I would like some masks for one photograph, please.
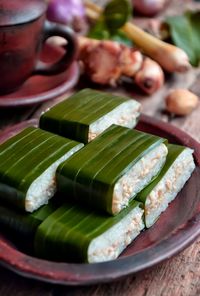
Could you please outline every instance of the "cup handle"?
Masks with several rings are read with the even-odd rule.
[[[67,69],[74,59],[76,55],[77,51],[77,43],[75,35],[71,29],[63,25],[62,25],[47,21],[45,21],[44,28],[44,32],[43,43],[49,38],[53,36],[58,36],[62,37],[67,40],[67,44],[65,46],[66,52],[62,58],[59,61],[52,65],[50,65],[39,60],[36,64],[36,66],[33,72],[34,75],[48,75],[48,76],[57,74]]]

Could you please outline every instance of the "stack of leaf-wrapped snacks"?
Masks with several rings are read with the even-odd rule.
[[[135,127],[138,117],[139,117],[141,105],[137,101],[125,98],[126,97],[112,95],[107,93],[97,91],[89,89],[84,89],[62,102],[53,107],[42,115],[40,119],[40,126],[41,128],[75,140],[80,142],[87,143],[93,139],[107,128],[113,124],[115,124],[131,128]]]
[[[159,216],[167,207],[184,185],[191,175],[195,167],[191,149],[176,145],[168,144],[166,140],[157,136],[130,129],[135,125],[139,114],[140,104],[134,101],[88,89],[74,95],[67,100],[52,108],[41,116],[40,128],[28,128],[4,143],[0,145],[0,227],[12,234],[17,235],[24,241],[28,239],[36,255],[44,258],[63,261],[100,262],[115,259],[139,234],[144,227],[149,227],[155,223]],[[58,195],[48,202],[58,189]]]
[[[73,153],[82,148],[83,144],[59,136],[33,127],[29,127],[0,146],[0,199],[17,207],[23,209],[28,212],[32,212],[48,202],[49,199],[54,195],[56,188],[55,176],[57,167],[65,160],[70,157]]]
[[[152,178],[158,174],[165,162],[167,153],[167,146],[164,144],[165,140],[159,137],[116,125],[112,125],[98,137],[87,145],[77,154],[73,156],[58,167],[57,174],[59,191],[67,193],[69,197],[85,204],[91,205],[92,207],[103,210],[111,214],[116,214],[126,207],[132,198],[147,185],[151,182]]]
[[[146,227],[152,226],[156,221],[161,213],[166,210],[168,205],[176,196],[190,177],[195,167],[194,161],[192,155],[193,151],[192,149],[177,145],[168,144],[168,153],[166,162],[160,173],[156,179],[149,185],[137,195],[137,199],[144,203],[145,215],[145,221]]]

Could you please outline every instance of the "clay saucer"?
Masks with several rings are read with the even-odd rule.
[[[73,87],[77,83],[79,76],[79,68],[76,60],[67,70],[59,74],[51,76],[31,76],[19,89],[12,93],[7,95],[0,95],[0,108],[11,107],[21,107],[28,106],[48,101],[60,96]],[[60,59],[63,54],[64,50],[60,47],[56,47],[50,44],[46,44],[41,54],[41,59],[48,63],[53,63]]]

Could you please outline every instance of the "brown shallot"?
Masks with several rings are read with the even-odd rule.
[[[187,115],[189,114],[197,107],[198,103],[198,98],[195,94],[190,91],[186,89],[174,89],[176,90],[172,90],[166,98],[166,109],[171,113],[173,113],[177,115]]]

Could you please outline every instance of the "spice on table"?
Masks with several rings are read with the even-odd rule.
[[[122,75],[133,77],[136,73],[142,66],[143,61],[143,57],[140,51],[134,48],[130,48],[120,43],[108,40],[97,40],[80,36],[78,39],[79,49],[79,60],[81,60],[84,66],[84,71],[90,80],[96,83],[104,85],[109,84],[115,86],[119,80]]]
[[[134,83],[147,94],[151,94],[161,88],[164,82],[164,74],[162,69],[158,63],[148,58],[143,56],[141,52],[136,48],[132,48],[120,43],[108,40],[97,40],[80,36],[78,39],[79,47],[79,59],[82,63],[85,75],[93,82],[103,85],[107,85],[116,86],[123,75],[132,79],[133,79]]]
[[[177,115],[187,115],[189,114],[197,107],[198,103],[198,96],[186,89],[174,89],[176,90],[172,90],[166,98],[166,108],[168,111]]]
[[[185,72],[191,68],[188,56],[185,51],[175,46],[165,42],[145,32],[137,26],[130,22],[127,22],[121,29],[126,35],[129,39],[133,41],[136,46],[143,50],[144,53],[159,63],[162,68],[168,72]],[[99,19],[99,17],[104,10],[95,4],[90,2],[90,0],[85,0],[86,8],[86,13],[89,18],[95,21]]]

